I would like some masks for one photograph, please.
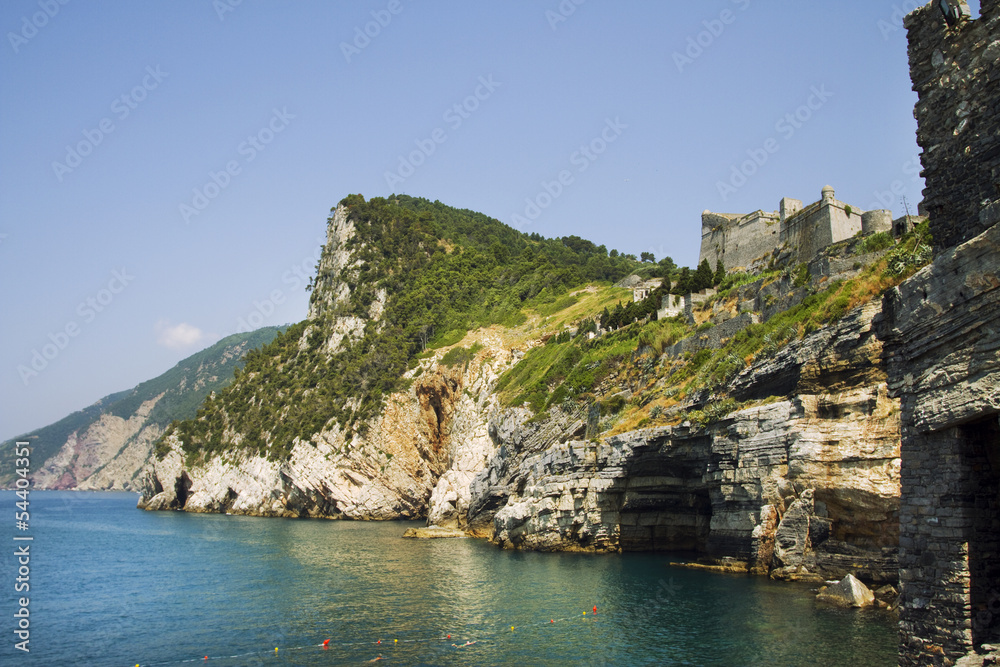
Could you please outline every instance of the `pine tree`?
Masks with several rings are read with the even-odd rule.
[[[726,274],[725,268],[723,264],[721,259],[718,259],[715,273],[713,283],[713,287],[720,285],[725,278]]]
[[[684,295],[693,290],[691,283],[692,279],[690,269],[684,266],[681,270],[680,275],[674,289],[674,294]]]
[[[712,287],[714,274],[706,258],[701,261],[693,277],[691,291],[697,291]]]

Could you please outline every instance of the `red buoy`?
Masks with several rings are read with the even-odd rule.
[[[593,608],[593,613],[596,614],[597,612],[597,608],[595,605]]]
[[[323,646],[326,647],[327,647],[330,641],[330,639],[326,639],[323,643]]]

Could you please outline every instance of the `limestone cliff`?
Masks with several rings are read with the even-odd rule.
[[[48,459],[34,475],[34,487],[42,489],[71,489],[76,488],[90,490],[114,489],[129,490],[137,473],[147,462],[154,441],[162,434],[164,426],[148,422],[148,418],[160,395],[141,404],[138,410],[127,419],[110,413],[102,413],[95,422],[86,428],[73,432],[55,455]]]
[[[856,309],[835,326],[821,329],[742,372],[732,383],[733,394],[770,394],[765,387],[777,379],[792,388],[787,397],[735,411],[708,425],[684,424],[632,431],[597,442],[583,439],[585,415],[551,411],[545,424],[524,424],[529,414],[520,408],[497,414],[490,426],[498,451],[472,484],[471,529],[505,547],[550,550],[656,550],[697,552],[720,564],[794,579],[810,575],[833,579],[849,571],[869,581],[895,581],[899,486],[899,402],[889,398],[879,359],[881,345],[872,335],[871,322],[880,309],[877,303]]]
[[[135,490],[137,479],[151,456],[154,444],[172,420],[193,417],[202,399],[228,384],[246,352],[272,340],[280,329],[275,326],[248,333],[234,334],[183,360],[165,373],[128,390],[110,395],[55,423],[19,437],[31,443],[36,468],[31,473],[33,487],[43,489]],[[0,485],[11,480],[10,471],[4,461],[14,459],[0,457]],[[0,453],[14,444],[12,440],[0,445]]]
[[[390,276],[413,257],[392,257],[370,240],[383,232],[376,219],[352,217],[350,197],[333,211],[328,223],[326,246],[317,268],[308,319],[291,330],[280,360],[275,362],[286,376],[299,372],[294,388],[273,390],[262,380],[266,372],[251,370],[236,382],[232,391],[247,393],[218,409],[222,446],[213,452],[195,451],[179,432],[168,433],[143,479],[141,508],[274,516],[303,516],[361,519],[425,518],[430,504],[435,524],[464,526],[471,477],[483,468],[494,447],[487,433],[487,419],[498,408],[493,386],[515,358],[494,328],[481,328],[462,339],[471,356],[458,365],[443,360],[448,349],[429,350],[409,366],[395,389],[370,409],[374,402],[365,391],[388,376],[369,362],[386,358],[395,350],[368,351],[352,365],[342,359],[354,349],[380,346],[380,333],[399,325],[385,310],[393,295],[385,285],[371,278],[372,266],[384,260],[391,264]],[[357,383],[339,402],[327,401],[314,408],[303,408],[303,401],[322,393],[314,378],[347,375],[346,365],[355,371]],[[245,418],[246,402],[259,409],[274,406],[273,418]],[[278,429],[297,411],[300,421],[291,435]],[[252,437],[247,426],[260,429],[263,447],[247,447]],[[293,366],[302,357],[307,370]],[[359,225],[372,236],[362,236]],[[422,247],[410,247],[419,256]]]
[[[366,519],[426,518],[429,525],[461,529],[509,548],[594,551],[647,550],[689,552],[704,565],[797,579],[841,578],[849,572],[868,582],[895,582],[899,486],[899,403],[888,395],[880,345],[871,328],[882,304],[873,297],[925,258],[919,233],[874,254],[860,237],[831,247],[827,268],[814,277],[808,267],[771,267],[762,276],[742,276],[683,318],[599,327],[589,318],[628,292],[604,282],[532,302],[523,296],[554,275],[540,239],[523,240],[520,263],[540,262],[530,284],[509,265],[496,274],[474,274],[483,257],[448,240],[418,206],[415,218],[402,209],[416,201],[367,203],[352,195],[329,218],[327,244],[317,269],[309,317],[256,356],[220,399],[207,402],[196,418],[169,431],[143,480],[141,508],[256,515]],[[514,324],[499,324],[479,301],[489,298],[500,308],[522,297]],[[466,299],[461,311],[447,311],[442,292]],[[385,339],[409,349],[407,359],[395,361]],[[441,321],[461,322],[448,336],[438,335]],[[588,246],[573,238],[561,240],[562,249]],[[505,257],[502,245],[490,240],[490,252]],[[411,254],[395,255],[386,242]],[[401,369],[397,379],[384,370]]]
[[[170,454],[154,462],[146,474],[140,507],[151,510],[168,509],[267,516],[320,517],[359,519],[421,518],[427,516],[429,502],[433,497],[433,518],[436,525],[464,525],[471,476],[481,469],[494,448],[486,432],[488,419],[497,409],[492,386],[512,360],[511,352],[502,346],[498,337],[482,331],[478,337],[483,348],[463,370],[437,364],[439,356],[430,358],[408,374],[413,381],[408,390],[389,395],[384,410],[370,422],[366,434],[347,435],[335,424],[312,440],[296,439],[289,459],[280,461],[238,450],[188,465],[176,435],[170,437]]]

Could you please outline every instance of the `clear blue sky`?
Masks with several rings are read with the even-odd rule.
[[[0,437],[7,438],[51,422],[109,393],[131,387],[240,327],[240,321],[277,325],[303,319],[308,305],[302,275],[311,275],[329,209],[350,192],[379,197],[398,191],[484,212],[510,224],[518,214],[543,236],[578,235],[624,252],[670,255],[680,264],[697,263],[701,211],[775,210],[782,195],[813,202],[829,182],[841,200],[868,209],[895,184],[914,206],[921,198],[905,40],[898,9],[917,6],[912,0],[824,3],[752,0],[683,2],[621,1],[443,2],[372,0],[346,2],[5,0],[0,6],[0,76],[0,264],[3,306]],[[743,183],[732,171],[755,155],[761,163]],[[886,196],[889,207],[900,213],[899,195]],[[740,185],[721,195],[719,181]]]

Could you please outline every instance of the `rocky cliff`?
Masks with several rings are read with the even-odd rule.
[[[498,377],[509,365],[513,357],[495,334],[479,332],[480,352],[462,369],[437,364],[441,355],[429,358],[407,374],[412,382],[409,389],[389,395],[384,410],[371,421],[364,436],[356,432],[348,436],[336,423],[311,440],[296,439],[289,459],[281,461],[239,450],[198,462],[188,462],[176,434],[169,437],[170,454],[153,462],[144,479],[139,507],[151,510],[166,509],[271,516],[377,519],[420,518],[427,516],[429,505],[435,525],[464,526],[471,477],[483,468],[494,447],[487,434],[487,419],[498,409],[492,389]]]
[[[429,352],[402,375],[401,388],[385,397],[376,413],[359,423],[335,419],[325,420],[309,437],[294,435],[286,455],[278,457],[242,446],[248,435],[230,424],[224,436],[231,445],[217,454],[192,456],[179,433],[169,433],[163,443],[168,452],[152,462],[143,479],[140,507],[151,510],[169,509],[269,516],[304,516],[359,519],[387,519],[427,517],[429,505],[435,524],[457,526],[464,523],[471,477],[483,467],[494,446],[487,434],[487,419],[498,408],[493,389],[499,375],[515,360],[496,331],[486,328],[469,335],[462,341],[473,355],[458,366],[442,362],[446,349]],[[385,287],[367,282],[362,274],[371,267],[371,246],[359,236],[349,205],[341,203],[328,220],[327,243],[317,268],[309,315],[289,345],[296,356],[313,348],[319,363],[308,372],[324,372],[342,353],[391,325],[384,316],[389,294]],[[344,414],[358,409],[362,400],[353,395],[344,400]],[[249,377],[242,381],[257,393],[259,378]],[[360,382],[370,383],[372,372],[361,372]],[[287,394],[265,400],[289,400]],[[226,421],[238,406],[227,408]],[[366,298],[358,298],[364,288],[370,288]],[[255,394],[251,401],[264,402]],[[276,440],[272,430],[266,438]]]
[[[35,489],[135,490],[137,479],[151,457],[154,442],[162,435],[172,420],[191,418],[204,398],[228,383],[247,352],[272,340],[281,328],[269,327],[252,332],[230,336],[182,361],[165,373],[128,390],[110,395],[60,421],[17,438],[31,443],[34,451],[32,459],[38,463],[30,475]],[[8,460],[13,462],[13,457],[0,457],[0,485],[11,480]],[[14,440],[0,445],[0,452],[13,446]]]
[[[899,402],[889,398],[879,360],[881,345],[872,335],[871,322],[880,305],[871,304],[854,311],[834,327],[819,330],[741,373],[732,383],[733,394],[767,394],[766,384],[779,378],[793,387],[789,397],[759,402],[704,426],[689,423],[637,430],[596,441],[583,440],[585,415],[552,411],[544,424],[525,424],[527,413],[519,408],[499,413],[489,425],[498,451],[473,482],[470,529],[504,547],[549,550],[656,550],[696,552],[716,564],[789,578],[835,578],[849,571],[868,581],[895,581],[899,486]]]
[[[329,219],[327,245],[319,265],[309,317],[251,362],[222,399],[202,408],[198,418],[168,433],[143,480],[140,508],[260,515],[370,519],[425,518],[431,526],[458,528],[507,548],[594,551],[647,550],[687,552],[702,565],[796,579],[841,578],[849,572],[870,583],[895,581],[899,490],[899,403],[888,396],[881,344],[871,330],[882,305],[873,296],[893,282],[919,253],[920,236],[873,255],[856,239],[840,247],[849,276],[811,275],[797,267],[744,277],[693,311],[692,319],[626,324],[616,331],[565,326],[595,312],[579,306],[580,295],[608,305],[624,291],[592,285],[565,298],[548,298],[514,323],[472,327],[446,344],[423,348],[436,329],[399,316],[405,302],[455,287],[414,273],[410,281],[434,284],[432,291],[402,294],[389,286],[412,261],[372,245],[384,226],[405,230],[392,202],[352,213],[349,197]],[[414,349],[401,378],[375,403],[368,388],[382,381],[365,364],[389,354],[377,342],[395,329],[413,332],[397,339]],[[411,248],[443,263],[468,260],[473,253],[423,233]],[[322,384],[342,371],[357,380],[350,388]],[[299,429],[291,438],[284,429],[289,420]],[[460,284],[464,276],[440,271]]]

